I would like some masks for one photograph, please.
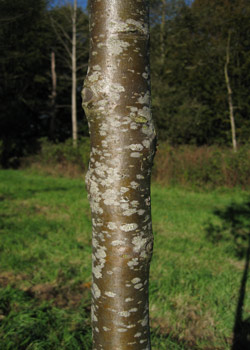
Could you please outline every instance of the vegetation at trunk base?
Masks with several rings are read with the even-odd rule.
[[[186,145],[172,146],[165,142],[160,141],[158,147],[154,161],[153,174],[153,180],[164,186],[180,186],[188,188],[198,189],[202,189],[225,187],[237,187],[249,189],[250,185],[250,150],[248,144],[239,148],[237,154],[233,153],[231,148],[224,148],[216,146],[204,146],[198,147],[190,145]],[[22,167],[30,170],[28,171],[35,171],[56,176],[81,177],[87,170],[89,159],[90,145],[90,141],[88,137],[83,137],[78,140],[78,147],[74,149],[71,138],[64,142],[53,143],[46,138],[39,140],[40,147],[40,151],[37,155],[28,157],[22,160]]]
[[[180,185],[186,187],[195,189],[204,189],[226,187],[238,187],[250,189],[250,153],[249,144],[239,148],[237,154],[230,148],[224,148],[216,146],[207,146],[197,147],[189,145],[182,145],[175,147],[165,143],[160,143],[157,151],[153,173],[153,178],[163,186],[176,186]]]
[[[11,350],[21,349],[52,350],[91,350],[90,305],[91,265],[91,215],[83,180],[34,175],[26,171],[0,170],[0,205],[1,209],[0,228],[1,232],[0,255],[0,348]],[[245,278],[245,288],[242,282],[245,273],[247,242],[247,234],[249,234],[249,192],[236,189],[220,189],[196,192],[178,187],[163,187],[153,183],[152,190],[152,211],[155,237],[154,254],[151,265],[150,290],[152,348],[156,350],[194,350],[229,350],[232,346],[234,335],[239,333],[238,328],[242,330],[241,339],[247,344],[244,334],[249,328],[250,288],[249,279]],[[235,318],[242,286],[245,292],[241,317]],[[241,240],[236,239],[240,234]]]
[[[82,137],[78,139],[78,144],[75,148],[71,138],[63,142],[52,142],[45,138],[39,139],[39,146],[40,150],[38,154],[24,158],[22,161],[22,167],[31,170],[58,176],[81,177],[86,173],[88,166],[89,161],[90,143],[89,137]]]

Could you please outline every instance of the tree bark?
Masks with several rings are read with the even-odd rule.
[[[57,80],[56,71],[55,67],[56,67],[55,57],[55,53],[56,52],[52,51],[51,56],[51,70],[52,86],[52,90],[50,98],[51,98],[51,114],[50,127],[49,134],[51,139],[54,139],[55,129],[56,108],[56,98]]]
[[[166,54],[165,49],[165,44],[164,40],[165,32],[165,26],[166,8],[166,0],[161,0],[161,15],[160,32],[160,55],[161,57],[160,62],[162,67],[161,68],[163,71],[164,67],[165,55]]]
[[[232,140],[232,144],[234,152],[237,152],[237,147],[236,134],[235,125],[234,112],[232,96],[232,91],[231,87],[230,82],[228,71],[228,67],[230,60],[230,45],[231,37],[231,33],[229,30],[228,37],[228,38],[226,50],[226,61],[224,67],[225,80],[227,88],[228,96],[228,101],[230,120],[231,128]]]
[[[153,246],[150,195],[150,181],[152,164],[155,151],[156,137],[151,114],[149,62],[149,0],[91,0],[90,5],[90,24],[91,44],[89,66],[82,93],[84,109],[88,119],[91,138],[91,156],[86,181],[92,213],[92,242],[93,246],[92,267],[93,282],[92,287],[92,312],[93,350],[150,350],[149,314],[148,299],[149,268]]]
[[[72,134],[73,144],[76,148],[77,144],[77,80],[76,76],[77,72],[76,59],[76,25],[77,5],[77,0],[74,0],[73,10],[72,17],[72,56],[71,54],[72,62],[72,101],[71,105],[72,111]]]

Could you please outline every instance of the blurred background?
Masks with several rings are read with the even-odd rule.
[[[213,158],[214,165],[208,164],[207,178],[212,167],[224,163],[224,167],[218,171],[225,172],[228,164],[236,163],[239,157],[245,162],[249,158],[250,112],[250,96],[249,92],[250,78],[250,1],[204,0],[187,1],[181,0],[151,0],[151,67],[153,115],[157,129],[160,148],[159,155],[163,147],[163,156],[169,167],[172,160],[171,154],[195,163]],[[87,70],[89,45],[87,1],[77,1],[74,6],[74,1],[57,1],[37,0],[35,4],[30,0],[14,0],[10,2],[3,0],[0,3],[0,99],[0,153],[1,167],[16,167],[36,161],[30,157],[55,150],[49,157],[55,162],[57,158],[74,158],[76,163],[87,162],[88,155],[88,125],[81,106],[81,91],[84,78]],[[159,169],[163,159],[158,164],[158,178],[162,177],[166,169]],[[231,149],[241,151],[241,156],[236,157],[230,153]],[[234,175],[230,174],[219,181],[231,181]],[[40,162],[44,160],[41,155]]]

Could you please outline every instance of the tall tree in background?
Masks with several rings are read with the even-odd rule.
[[[235,124],[234,111],[232,95],[233,95],[232,89],[231,87],[229,75],[228,68],[230,61],[230,52],[231,36],[231,32],[229,29],[228,34],[228,38],[226,48],[226,56],[224,68],[225,79],[228,95],[228,100],[229,112],[231,128],[232,140],[232,144],[234,152],[238,151],[237,150],[236,132],[235,128]]]
[[[93,239],[93,258],[92,312],[93,350],[150,350],[148,291],[149,265],[151,259],[153,243],[150,198],[150,180],[152,163],[155,151],[155,133],[151,115],[150,104],[149,39],[149,1],[119,0],[92,0],[90,4],[91,18],[90,24],[91,46],[89,68],[83,91],[83,104],[89,123],[91,138],[91,154],[89,168],[86,178],[92,213]]]
[[[66,77],[66,79],[71,81],[71,108],[72,130],[72,137],[74,146],[77,146],[78,131],[77,116],[77,81],[79,80],[77,77],[77,73],[84,68],[85,64],[81,64],[82,58],[87,56],[88,45],[84,36],[87,20],[86,14],[82,12],[82,10],[77,8],[77,0],[73,0],[73,4],[70,2],[66,2],[66,4],[60,7],[57,7],[50,11],[50,15],[52,26],[56,35],[57,42],[56,46],[57,48],[57,55],[61,61],[64,61],[67,69],[70,69],[70,76]]]
[[[50,59],[50,45],[51,41],[48,32],[48,25],[45,20],[46,10],[46,0],[37,0],[35,4],[33,0],[2,0],[0,3],[0,82],[0,138],[2,142],[3,151],[0,155],[0,161],[3,166],[17,166],[20,157],[30,152],[36,150],[35,140],[45,134],[48,130],[40,116],[48,112],[48,99],[50,84],[51,86],[49,73]]]
[[[51,114],[50,127],[49,134],[51,139],[54,139],[55,129],[56,108],[56,103],[57,85],[56,66],[56,62],[55,53],[53,50],[51,53],[51,77],[52,85],[50,98],[51,100]]]
[[[217,72],[217,82],[218,86],[214,90],[216,91],[215,98],[220,95],[221,99],[220,104],[224,106],[224,110],[221,118],[224,122],[228,139],[231,138],[233,150],[237,151],[236,129],[237,133],[241,134],[241,121],[247,117],[240,105],[245,88],[245,84],[243,76],[241,72],[244,64],[242,60],[246,51],[249,52],[249,42],[242,37],[243,32],[249,32],[249,25],[245,26],[249,13],[250,8],[249,1],[243,0],[236,1],[222,0],[195,0],[192,5],[192,11],[199,22],[200,31],[206,39],[206,46],[204,46],[208,52],[208,58],[211,54],[214,56],[213,61],[214,67]],[[244,103],[249,105],[248,98],[246,98]],[[218,84],[219,80],[222,83]]]
[[[77,72],[77,68],[76,47],[76,31],[77,9],[77,0],[74,0],[74,2],[72,12],[72,51],[71,55],[72,65],[72,94],[71,101],[72,128],[72,133],[73,145],[77,147],[77,95],[76,97],[77,91],[77,78],[76,76]]]

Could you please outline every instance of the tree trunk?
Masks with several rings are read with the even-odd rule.
[[[49,134],[51,139],[54,139],[55,130],[55,126],[56,108],[56,97],[57,79],[55,67],[55,52],[52,52],[51,55],[51,69],[52,87],[52,92],[50,97],[51,99],[51,114],[50,127]]]
[[[91,151],[89,168],[86,179],[92,213],[93,239],[92,272],[93,276],[92,293],[92,312],[93,350],[151,350],[150,341],[148,306],[149,267],[152,254],[153,243],[150,196],[150,182],[152,163],[155,151],[155,132],[151,115],[149,63],[149,22],[148,18],[149,0],[119,0],[91,0],[90,5],[90,23],[91,45],[89,67],[82,94],[84,109],[88,119],[91,138]]]
[[[164,68],[165,56],[166,52],[165,51],[165,42],[164,38],[165,34],[165,26],[166,8],[166,0],[161,0],[161,16],[160,33],[160,52],[161,60],[160,58],[161,68],[162,72]]]
[[[224,68],[225,79],[227,88],[228,96],[228,100],[229,110],[231,129],[232,139],[232,143],[234,152],[238,152],[237,151],[236,132],[235,127],[234,111],[232,97],[232,91],[231,87],[230,82],[228,71],[228,67],[230,60],[230,45],[231,37],[231,33],[229,30],[228,36],[228,40],[226,50],[226,60]]]
[[[72,117],[72,132],[73,144],[76,148],[77,144],[77,80],[76,75],[77,71],[76,62],[76,25],[77,5],[77,0],[74,0],[73,12],[72,17],[72,57],[71,55],[72,61],[72,101],[71,105],[72,113],[71,111]]]

